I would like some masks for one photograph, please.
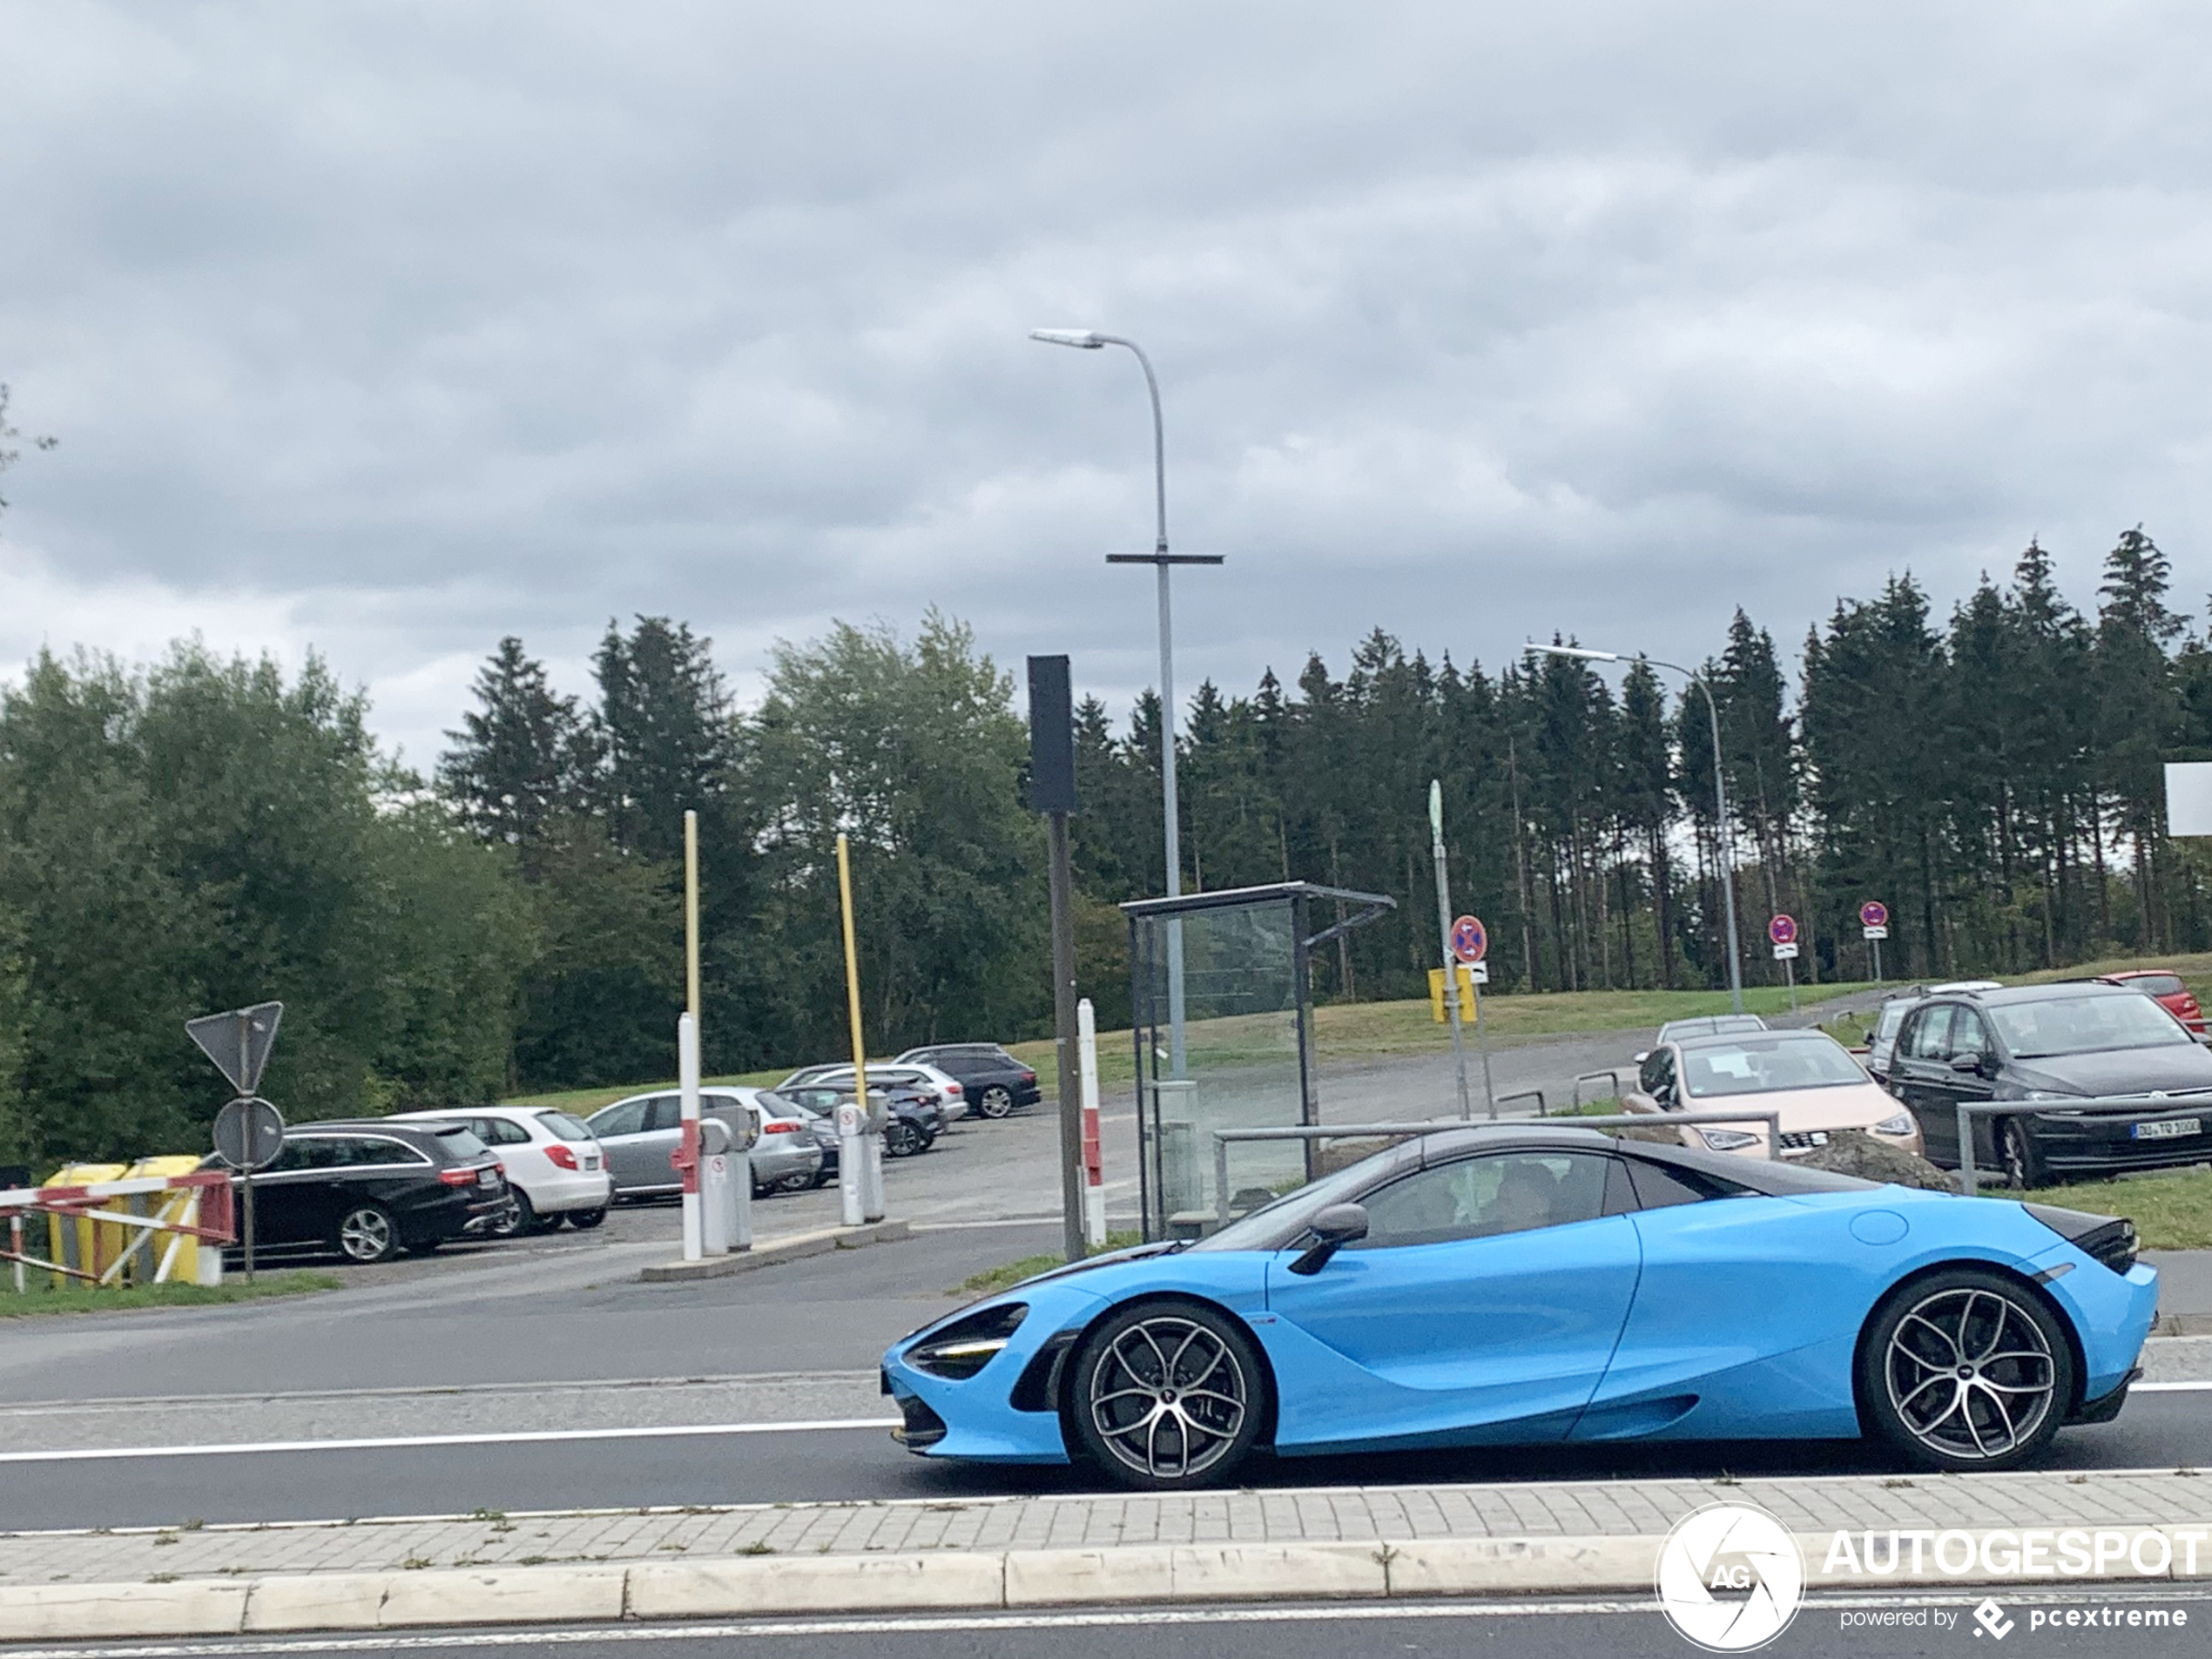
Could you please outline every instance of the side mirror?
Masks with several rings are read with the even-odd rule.
[[[1290,1265],[1290,1271],[1308,1277],[1318,1271],[1342,1245],[1367,1237],[1370,1221],[1365,1207],[1354,1202],[1325,1206],[1308,1224],[1317,1241]]]
[[[1632,1063],[1641,1066],[1649,1059],[1649,1050],[1636,1053],[1633,1057]]]
[[[1954,1072],[1981,1076],[1993,1069],[1993,1056],[1980,1053],[1968,1053],[1951,1055],[1949,1064]]]

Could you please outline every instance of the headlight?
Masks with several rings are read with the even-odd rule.
[[[1723,1151],[1733,1150],[1757,1143],[1760,1137],[1753,1133],[1725,1129],[1700,1129],[1699,1133],[1710,1149]]]
[[[905,1362],[923,1372],[952,1379],[965,1379],[976,1374],[1004,1347],[1028,1313],[1027,1305],[1016,1303],[992,1307],[955,1320],[905,1354]]]
[[[1874,1133],[1897,1136],[1904,1136],[1912,1134],[1914,1129],[1913,1120],[1909,1115],[1901,1113],[1884,1120],[1874,1126]]]
[[[2083,1096],[2070,1092],[2030,1089],[2024,1092],[2020,1097],[2028,1101],[2067,1101],[2080,1100]]]

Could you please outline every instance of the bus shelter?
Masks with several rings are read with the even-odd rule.
[[[1311,1143],[1231,1143],[1228,1162],[1230,1192],[1217,1194],[1216,1130],[1317,1125],[1319,1122],[1309,963],[1313,949],[1395,907],[1388,896],[1300,881],[1125,903],[1130,927],[1143,1225],[1147,1240],[1201,1235],[1223,1214],[1241,1212],[1310,1178],[1314,1151]]]

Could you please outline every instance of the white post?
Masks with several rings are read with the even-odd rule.
[[[867,1179],[865,1143],[871,1136],[866,1126],[869,1116],[864,1104],[848,1102],[836,1107],[840,1146],[839,1180],[841,1208],[840,1221],[845,1227],[858,1227],[864,1219],[863,1193]]]
[[[753,1244],[752,1204],[754,1179],[751,1151],[734,1152],[732,1156],[732,1179],[734,1184],[734,1217],[729,1247],[733,1252],[750,1251]]]
[[[865,1221],[872,1223],[883,1220],[886,1213],[884,1171],[884,1140],[879,1134],[865,1136],[862,1143],[866,1177],[862,1196]]]
[[[1090,1000],[1083,997],[1077,1003],[1079,1071],[1082,1093],[1082,1136],[1085,1179],[1082,1217],[1084,1243],[1094,1250],[1105,1244],[1106,1231],[1095,1010]]]
[[[21,1215],[16,1215],[10,1217],[10,1251],[17,1258],[13,1264],[13,1290],[18,1295],[26,1293],[25,1271],[24,1265],[20,1258],[24,1249],[23,1227]],[[219,1264],[219,1249],[216,1252]]]
[[[683,1138],[678,1156],[688,1155],[691,1166],[683,1171],[682,1223],[684,1260],[704,1260],[704,1238],[699,1189],[700,1135],[699,1058],[696,1023],[691,1013],[679,1015],[678,1030],[680,1109]]]

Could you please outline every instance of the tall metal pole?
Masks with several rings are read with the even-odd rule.
[[[1180,897],[1179,808],[1176,750],[1177,705],[1173,677],[1170,566],[1180,563],[1221,564],[1223,555],[1170,554],[1165,501],[1163,415],[1157,376],[1146,354],[1134,340],[1095,331],[1035,330],[1031,336],[1046,342],[1093,350],[1114,344],[1131,351],[1145,377],[1152,418],[1155,456],[1156,545],[1151,555],[1108,555],[1109,563],[1152,563],[1157,569],[1160,671],[1163,813],[1166,897]],[[1183,936],[1180,919],[1170,919],[1167,927],[1167,984],[1171,1076],[1178,1080],[1186,1075],[1186,1056]]]
[[[1447,865],[1442,830],[1443,817],[1440,780],[1432,780],[1428,806],[1432,828],[1433,853],[1440,931],[1440,960],[1443,965],[1446,1004],[1451,1029],[1460,1115],[1462,1120],[1471,1118],[1471,1103],[1462,1032],[1458,961],[1452,947],[1453,920],[1449,902]]]
[[[1716,809],[1716,840],[1722,867],[1728,948],[1728,961],[1732,1009],[1739,1015],[1743,1011],[1741,967],[1733,866],[1732,844],[1724,783],[1724,760],[1716,705],[1710,687],[1700,674],[1676,665],[1651,659],[1656,665],[1668,667],[1685,675],[1704,696],[1708,705],[1712,739]]]

